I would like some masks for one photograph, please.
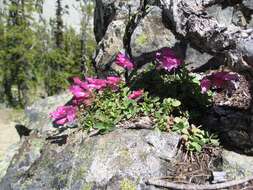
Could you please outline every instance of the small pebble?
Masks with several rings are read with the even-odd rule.
[[[241,34],[242,38],[247,38],[249,35],[247,33],[243,32]]]
[[[213,177],[212,183],[221,183],[227,181],[226,176],[226,172],[222,171],[213,171],[212,174],[212,179]]]

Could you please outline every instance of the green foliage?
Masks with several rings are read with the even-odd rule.
[[[0,67],[2,71],[2,85],[7,99],[13,106],[13,96],[17,97],[20,104],[22,105],[28,103],[28,92],[29,88],[33,85],[34,79],[34,60],[36,52],[35,33],[30,26],[32,20],[29,15],[32,13],[34,5],[32,1],[25,1],[17,3],[10,2],[9,7],[9,17],[4,17],[2,20],[2,33],[0,53]],[[14,89],[16,89],[16,95]]]
[[[158,96],[161,100],[168,97],[179,100],[181,103],[182,110],[189,113],[191,121],[199,120],[202,114],[211,103],[211,94],[202,94],[201,92],[200,83],[196,75],[192,73],[191,74],[184,68],[184,64],[178,71],[168,74],[166,71],[157,69],[155,64],[150,63],[143,72],[139,73],[133,76],[130,81],[135,89],[141,88],[146,90],[153,96]]]
[[[201,129],[194,126],[195,125],[190,125],[188,119],[183,117],[176,117],[174,120],[174,124],[172,130],[173,131],[178,133],[182,135],[182,139],[185,147],[188,151],[195,152],[201,152],[201,151],[206,144],[207,146],[207,144],[216,146],[220,144],[219,143],[217,139],[217,136],[213,135],[209,135],[209,133]]]
[[[79,118],[80,118],[81,125],[88,129],[98,129],[102,132],[107,132],[112,130],[116,125],[125,120],[130,120],[137,117],[142,116],[148,116],[155,119],[156,126],[163,130],[165,124],[162,119],[166,118],[170,114],[178,109],[179,109],[180,103],[179,101],[174,99],[168,98],[162,101],[157,97],[153,97],[148,95],[148,93],[144,93],[144,94],[139,101],[133,100],[128,98],[131,90],[127,87],[121,85],[117,93],[109,89],[106,90],[102,93],[97,93],[93,105],[89,109],[84,111]]]

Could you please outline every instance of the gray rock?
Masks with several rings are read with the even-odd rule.
[[[97,42],[101,41],[104,36],[106,32],[108,27],[112,20],[116,20],[118,19],[123,20],[127,20],[131,19],[129,17],[135,14],[136,14],[137,10],[141,5],[140,4],[140,0],[134,1],[136,0],[129,0],[125,1],[117,0],[111,1],[113,0],[96,0],[96,4],[94,16],[94,29],[95,35]]]
[[[238,150],[238,149],[244,151],[246,154],[249,150],[248,149],[249,147],[253,147],[253,143],[252,143],[249,131],[250,127],[250,113],[245,111],[243,112],[238,111],[224,107],[220,106],[212,111],[209,111],[206,117],[206,120],[203,122],[205,126],[219,133],[220,138],[223,143]]]
[[[150,190],[155,188],[151,186],[147,186],[145,182],[148,178],[158,176],[163,176],[167,174],[168,162],[161,158],[165,156],[167,161],[175,159],[176,149],[179,142],[179,137],[174,134],[161,133],[150,130],[138,130],[118,129],[106,135],[102,135],[91,137],[84,137],[82,132],[72,134],[68,138],[67,143],[60,146],[56,144],[48,142],[37,136],[31,137],[24,142],[18,154],[14,159],[5,176],[0,184],[0,189],[11,190],[28,189],[71,189],[75,190],[88,188],[91,189],[106,189],[117,190],[125,185],[140,190],[145,189]]]
[[[241,41],[241,44],[240,42],[239,46],[242,50],[245,58],[249,65],[250,64],[252,67],[253,65],[253,38],[251,39],[249,39]]]
[[[111,68],[114,70],[121,70],[121,68],[115,64],[114,65],[114,60],[116,56],[124,47],[123,43],[123,39],[125,32],[127,22],[124,19],[122,20],[117,20],[113,21],[109,24],[108,28],[104,37],[100,42],[98,46],[99,47],[95,59],[96,66],[98,70],[102,72],[106,71],[106,69]]]
[[[71,94],[69,93],[65,93],[63,94],[49,97],[45,99],[42,99],[37,101],[33,104],[25,109],[25,113],[27,118],[28,118],[28,122],[26,127],[31,130],[38,131],[41,135],[45,136],[48,132],[49,133],[56,131],[58,129],[53,128],[52,121],[49,114],[53,111],[59,106],[64,105],[69,101],[71,100]]]
[[[131,53],[134,58],[139,58],[142,56],[147,55],[160,49],[164,47],[168,47],[172,48],[175,44],[177,41],[173,33],[168,29],[164,26],[162,19],[162,10],[158,7],[149,7],[148,11],[147,9],[148,14],[142,19],[140,21],[134,31],[131,37],[131,41],[130,43],[131,49]],[[150,55],[148,56],[154,57],[154,54]]]
[[[214,17],[218,22],[220,24],[226,27],[229,27],[232,23],[234,8],[229,6],[224,9],[223,9],[221,5],[217,4],[214,5],[210,7],[208,7],[207,12],[210,16]]]
[[[251,15],[251,16],[248,23],[247,28],[253,28],[253,15]]]
[[[202,53],[196,49],[192,47],[188,44],[185,55],[185,64],[186,64],[188,69],[192,71],[200,68],[205,66],[208,62],[210,60],[214,57],[213,56],[209,54],[204,52]]]
[[[242,178],[248,176],[253,175],[253,168],[252,164],[253,162],[253,158],[252,156],[248,156],[233,152],[232,151],[224,150],[222,154],[223,164],[223,168],[221,169],[226,172],[229,179],[233,179]]]
[[[163,159],[167,160],[171,160],[176,154],[177,149],[176,147],[180,139],[179,135],[166,133],[163,134],[159,132],[155,132],[147,135],[146,138],[145,137],[147,143],[153,146],[154,150],[156,151],[156,155]],[[166,151],[168,150],[172,150],[170,152]]]
[[[18,153],[19,145],[20,147],[21,142],[16,144],[11,145],[8,149],[8,152],[2,157],[4,158],[0,158],[0,182],[1,180],[6,173],[7,170],[9,166],[14,155]]]
[[[247,23],[247,21],[242,10],[241,9],[237,7],[238,8],[234,9],[232,20],[233,24],[237,26],[244,27],[246,27]]]
[[[251,10],[253,10],[253,1],[251,0],[243,0],[242,4],[247,8]]]

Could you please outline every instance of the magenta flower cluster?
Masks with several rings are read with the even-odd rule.
[[[159,63],[160,64],[159,67],[164,69],[170,72],[178,68],[182,63],[182,61],[178,58],[177,57],[173,51],[169,48],[162,48],[161,50],[156,53],[156,59]]]
[[[95,94],[94,91],[97,91],[102,93],[104,89],[109,88],[114,91],[117,91],[119,85],[121,81],[121,78],[116,76],[109,76],[105,79],[100,79],[88,77],[87,76],[86,80],[81,80],[80,78],[76,77],[73,78],[73,85],[70,86],[69,90],[72,94],[73,96],[72,101],[72,105],[70,106],[62,106],[58,107],[55,111],[50,114],[52,118],[57,125],[64,125],[64,124],[73,122],[75,119],[77,114],[78,106],[81,105],[88,107],[92,105]],[[134,69],[134,65],[127,55],[120,53],[117,55],[116,62],[117,64],[125,69],[130,70]],[[129,99],[133,99],[134,100],[138,98],[143,94],[143,90],[138,90],[140,91],[133,91],[133,93],[129,95]]]
[[[239,78],[237,74],[232,74],[228,72],[222,71],[224,72],[218,72],[212,73],[212,74],[207,76],[202,79],[200,84],[201,86],[201,91],[202,93],[206,93],[208,90],[213,89],[223,89],[234,88],[234,82],[238,80],[239,80]]]
[[[118,91],[118,86],[121,82],[121,78],[116,76],[110,76],[105,79],[100,79],[87,77],[86,80],[81,80],[80,78],[76,77],[73,78],[73,85],[68,89],[73,95],[72,101],[72,105],[68,106],[62,106],[58,107],[55,111],[50,114],[55,123],[59,125],[63,125],[67,123],[72,122],[75,120],[78,108],[78,106],[83,105],[87,107],[91,106],[95,95],[94,90],[102,93],[104,89],[109,88],[114,91]],[[156,59],[159,63],[161,68],[166,69],[164,70],[170,71],[174,70],[179,67],[182,63],[180,59],[179,60],[170,48],[164,48],[156,53]],[[134,64],[131,60],[127,55],[123,53],[119,53],[116,57],[115,63],[120,66],[129,71],[134,69]],[[127,98],[134,100],[138,100],[144,93],[144,89],[140,89],[132,92]]]
[[[72,105],[58,107],[55,111],[50,114],[55,123],[59,125],[63,125],[67,123],[75,121],[79,105],[83,105],[87,107],[91,106],[95,97],[96,93],[95,92],[103,93],[104,89],[109,88],[113,91],[117,91],[119,87],[120,82],[122,81],[120,77],[114,76],[110,76],[105,79],[91,78],[87,76],[86,80],[81,80],[80,78],[76,77],[73,78],[73,85],[70,86],[69,90],[73,95],[72,101]],[[165,69],[167,71],[173,71],[180,67],[182,62],[174,53],[170,48],[163,48],[156,53],[155,59],[159,64],[159,68]],[[233,76],[228,74],[220,76],[222,74],[217,74],[204,78],[201,82],[202,93],[210,89],[213,85],[219,87],[223,85],[224,81],[232,80]],[[130,71],[134,69],[135,65],[131,59],[124,53],[120,53],[116,56],[115,63],[125,69],[125,70]],[[132,92],[127,98],[138,101],[142,97],[144,93],[144,89],[140,89]]]
[[[74,121],[76,117],[76,113],[77,109],[75,106],[61,106],[57,108],[56,111],[52,112],[51,115],[51,116],[54,120],[57,125],[62,125],[66,123],[70,123]]]
[[[144,90],[143,89],[139,89],[139,90],[134,91],[127,97],[130,99],[136,100],[137,99],[143,95],[144,94]]]
[[[134,64],[133,63],[127,55],[122,53],[119,53],[116,57],[116,64],[128,70],[132,70],[134,68]]]
[[[110,88],[113,90],[117,90],[118,86],[121,82],[121,78],[116,76],[111,76],[104,79],[88,78],[84,81],[77,77],[74,77],[73,80],[74,83],[69,89],[73,96],[72,101],[72,105],[70,106],[62,106],[58,107],[55,111],[50,114],[52,119],[54,119],[54,122],[58,125],[64,125],[64,124],[73,122],[76,117],[78,106],[82,104],[83,105],[87,107],[91,106],[93,102],[94,92],[95,91],[102,91],[106,88]]]

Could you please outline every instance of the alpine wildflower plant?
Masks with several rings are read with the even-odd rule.
[[[182,110],[182,101],[171,97],[155,96],[149,93],[147,88],[138,88],[134,87],[139,75],[133,62],[126,54],[120,52],[116,57],[115,63],[125,69],[126,73],[130,72],[129,76],[133,77],[130,83],[126,82],[122,77],[113,75],[103,79],[87,77],[83,80],[77,77],[73,77],[73,83],[68,90],[73,94],[72,105],[62,106],[58,107],[55,111],[50,114],[55,123],[59,126],[66,125],[74,122],[76,118],[80,125],[89,131],[96,129],[103,133],[111,130],[120,123],[137,117],[148,116],[154,121],[154,126],[158,129],[164,131],[174,131],[182,135],[187,150],[200,152],[205,143],[214,144],[211,137],[205,133],[199,128],[194,128],[189,122],[189,113]],[[238,76],[227,72],[220,72],[214,73],[205,77],[200,81],[195,78],[190,76],[188,71],[184,67],[183,63],[170,48],[163,48],[156,52],[154,67],[161,75],[167,75],[168,77],[161,76],[158,80],[164,80],[160,85],[165,85],[167,91],[171,90],[165,84],[167,79],[170,84],[174,79],[177,84],[188,85],[190,79],[195,88],[190,91],[196,91],[195,95],[202,96],[210,89],[215,89],[226,88],[232,85],[234,81],[238,80]],[[172,71],[174,71],[173,75],[168,74]],[[173,123],[170,118],[174,119]],[[178,83],[179,80],[183,81]]]

